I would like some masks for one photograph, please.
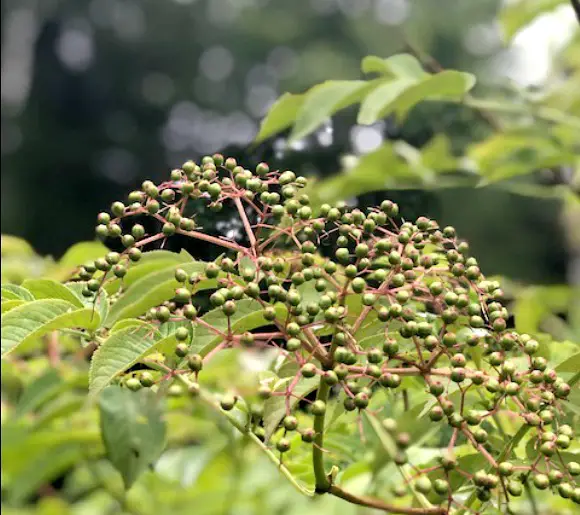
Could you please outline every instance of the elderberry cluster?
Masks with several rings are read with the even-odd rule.
[[[164,381],[174,382],[169,391],[176,395],[186,392],[174,377],[189,370],[188,393],[199,394],[198,376],[213,352],[228,348],[275,349],[289,371],[281,387],[268,380],[256,385],[253,395],[222,391],[220,407],[227,412],[242,404],[251,419],[251,432],[281,453],[290,451],[296,431],[304,443],[324,448],[324,420],[329,400],[338,398],[346,411],[358,416],[365,410],[378,409],[372,402],[377,392],[401,390],[407,377],[419,379],[430,396],[425,411],[431,421],[449,429],[448,451],[434,462],[414,464],[414,472],[395,493],[404,495],[409,485],[450,512],[463,506],[453,491],[467,480],[481,502],[496,498],[501,504],[521,495],[527,482],[542,490],[550,488],[564,498],[580,503],[579,464],[563,456],[575,437],[573,429],[562,422],[563,405],[572,388],[538,354],[541,345],[533,337],[510,330],[503,292],[498,282],[485,279],[466,242],[459,240],[453,227],[443,227],[423,216],[412,222],[400,220],[398,205],[388,200],[368,210],[323,204],[316,212],[303,192],[308,182],[290,171],[273,171],[263,162],[252,171],[216,154],[173,170],[168,181],[158,185],[146,180],[139,191],[131,192],[126,203],[113,202],[110,213],[98,214],[97,236],[120,241],[125,251],[112,252],[79,270],[79,278],[86,282],[84,294],[91,298],[112,280],[121,282],[116,297],[124,294],[123,280],[152,247],[176,235],[219,248],[223,255],[193,274],[176,265],[174,276],[177,286],[173,298],[151,309],[141,317],[153,324],[179,322],[171,370],[166,374],[154,369],[128,373],[123,382],[128,388],[157,387]],[[513,460],[512,449],[506,451],[493,436],[497,416],[507,413],[528,427],[527,461]],[[210,234],[196,224],[196,205],[216,211],[227,208],[239,222],[240,234],[229,238]],[[395,463],[401,467],[408,463],[409,434],[398,430],[396,419],[386,418],[381,424],[396,444]],[[475,473],[463,469],[453,450],[463,443],[485,458],[485,466]],[[276,396],[285,398],[287,410],[272,429],[263,422],[267,403]],[[218,342],[210,348],[197,348],[192,327],[214,335]],[[258,311],[261,322],[250,328],[239,324],[241,309]],[[136,223],[147,217],[153,224]],[[213,326],[218,319],[228,323]]]

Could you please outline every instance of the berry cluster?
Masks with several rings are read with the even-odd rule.
[[[571,426],[561,423],[562,405],[572,389],[537,354],[540,346],[536,339],[510,330],[501,285],[485,279],[466,242],[458,240],[452,227],[440,228],[436,222],[422,216],[413,222],[400,220],[398,205],[388,200],[366,211],[341,205],[322,205],[316,214],[303,191],[307,181],[290,171],[271,171],[264,162],[251,171],[220,155],[204,157],[199,165],[189,161],[171,172],[170,180],[159,185],[145,180],[141,190],[130,193],[127,203],[113,202],[110,213],[98,214],[97,236],[118,239],[126,250],[111,253],[80,270],[79,277],[86,282],[85,295],[92,297],[107,281],[122,279],[151,245],[177,235],[220,247],[224,254],[201,273],[189,273],[177,267],[174,274],[179,285],[173,298],[143,316],[154,325],[174,321],[185,323],[176,330],[175,365],[160,379],[171,381],[189,370],[188,389],[191,395],[199,394],[198,376],[207,360],[222,348],[276,349],[292,373],[281,389],[266,381],[249,396],[227,391],[220,399],[221,410],[229,411],[242,402],[251,419],[251,432],[281,453],[290,451],[293,431],[300,433],[302,442],[312,446],[318,492],[332,491],[332,480],[321,472],[325,414],[329,398],[339,398],[345,410],[359,416],[363,411],[377,409],[372,400],[380,390],[397,391],[410,376],[422,381],[431,398],[425,411],[432,422],[449,427],[448,451],[436,463],[413,465],[414,473],[404,481],[447,513],[467,508],[453,490],[460,480],[470,482],[479,501],[494,499],[503,504],[522,494],[527,483],[580,503],[579,463],[562,459],[561,452],[569,447],[574,437]],[[496,416],[509,411],[531,434],[528,462],[510,461],[511,449],[501,449],[490,433],[496,429]],[[244,240],[211,235],[198,228],[191,206],[201,202],[212,210],[230,209],[238,217]],[[409,434],[399,431],[395,420],[387,417],[381,425],[396,443],[395,464],[402,466],[408,463]],[[275,395],[286,398],[286,412],[275,431],[267,431],[263,424],[264,403]],[[475,473],[464,470],[452,451],[459,444],[468,444],[486,460],[486,466]],[[260,308],[264,323],[254,329],[236,330],[236,313],[244,301]],[[191,353],[191,327],[198,325],[220,337],[217,348]],[[129,388],[153,387],[161,381],[155,370],[128,374],[123,383]],[[220,311],[228,329],[212,327],[203,316],[209,310]],[[157,224],[152,232],[133,220],[146,216]],[[307,396],[294,393],[306,381],[316,381]],[[181,383],[174,383],[169,393],[182,394]]]

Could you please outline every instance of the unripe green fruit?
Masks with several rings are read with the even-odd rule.
[[[533,477],[533,483],[535,487],[541,490],[548,488],[550,484],[548,476],[544,475],[546,474],[535,474]]]
[[[301,439],[306,443],[311,443],[314,441],[316,434],[313,428],[306,428],[308,429],[304,429],[301,433]]]
[[[419,477],[415,483],[415,489],[419,492],[423,494],[428,494],[431,490],[433,486],[431,481],[430,481],[428,477],[425,476]]]
[[[379,382],[383,387],[392,388],[397,388],[401,383],[401,378],[398,374],[385,373],[379,378]]]
[[[145,387],[150,387],[154,385],[155,383],[153,375],[149,372],[145,371],[140,375],[139,380],[142,386]]]
[[[133,391],[136,391],[142,388],[142,384],[137,378],[131,377],[132,378],[128,378],[125,382],[125,386],[129,389]]]
[[[279,452],[282,453],[289,451],[291,446],[290,440],[286,438],[282,438],[276,443],[276,447]]]
[[[225,411],[229,411],[233,409],[236,403],[237,399],[234,395],[231,395],[227,394],[229,395],[224,395],[220,401],[220,407]]]
[[[513,480],[510,480],[507,484],[507,489],[510,495],[517,497],[521,496],[523,492],[523,485],[520,483]]]
[[[175,333],[175,336],[178,341],[184,341],[188,339],[189,339],[189,332],[187,328],[183,327],[178,327]]]
[[[182,395],[183,395],[184,391],[182,385],[177,383],[174,383],[169,387],[167,392],[168,396],[173,397],[178,397]]]
[[[183,303],[188,303],[191,299],[191,292],[186,288],[179,288],[175,290],[175,293],[174,298],[176,302]]]
[[[188,345],[184,343],[178,343],[175,348],[175,353],[177,356],[182,358],[186,356],[188,352]]]
[[[317,371],[317,369],[315,365],[311,363],[307,363],[302,366],[301,371],[302,376],[306,378],[310,378],[315,376]]]
[[[194,372],[198,372],[202,370],[203,366],[203,358],[198,354],[193,354],[188,357],[188,368]]]
[[[283,424],[284,428],[288,431],[293,431],[294,429],[295,431],[298,426],[298,421],[296,417],[292,416],[288,415],[290,416],[286,416],[283,420]]]
[[[326,410],[326,403],[321,400],[317,400],[312,403],[311,407],[311,411],[314,416],[321,416],[325,414]]]
[[[436,479],[433,483],[433,488],[436,493],[440,495],[444,495],[448,493],[449,491],[449,484],[446,480],[440,479]]]

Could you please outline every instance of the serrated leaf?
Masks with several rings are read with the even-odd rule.
[[[92,397],[96,395],[108,385],[112,379],[132,366],[140,360],[147,354],[159,347],[173,343],[174,346],[177,342],[173,333],[165,336],[160,335],[156,328],[150,325],[146,327],[137,325],[131,325],[123,329],[113,332],[99,347],[95,352],[92,359],[89,375],[89,390]]]
[[[201,273],[205,270],[205,263],[201,262],[190,262],[179,265],[172,265],[148,274],[142,277],[132,284],[110,309],[105,325],[109,327],[119,320],[125,318],[130,318],[139,316],[143,314],[149,309],[159,305],[165,301],[170,299],[174,296],[176,288],[180,286],[179,282],[175,280],[174,275],[176,268],[181,268],[188,273],[196,272]]]
[[[326,81],[311,88],[305,95],[305,99],[300,107],[289,141],[299,140],[315,130],[336,112],[352,104],[359,102],[365,94],[377,85],[376,81],[369,82],[365,81]]]
[[[1,332],[1,342],[2,356],[6,355],[20,345],[33,340],[53,330],[72,328],[94,329],[99,326],[100,320],[99,314],[90,309],[78,309],[75,305],[63,300],[44,299],[23,304],[11,310],[2,317]]]
[[[416,81],[421,80],[428,76],[428,73],[424,71],[420,62],[413,56],[409,54],[397,54],[387,58],[382,58],[375,56],[367,56],[362,60],[361,69],[365,74],[372,73],[376,73],[393,77],[412,79]]]
[[[102,437],[109,460],[122,475],[125,487],[127,490],[146,468],[153,465],[161,455],[165,445],[166,427],[163,417],[163,413],[158,401],[153,392],[145,389],[135,392],[116,386],[110,386],[103,391],[99,400],[100,421]]]
[[[286,415],[286,396],[272,396],[264,402],[263,426],[264,426],[266,441],[270,438],[275,431],[279,424]],[[319,382],[318,378],[314,377],[312,378],[303,378],[296,384],[292,390],[293,394],[289,399],[290,410],[299,402],[300,398],[305,396],[317,389]],[[279,381],[273,391],[284,391],[293,377],[288,377],[283,381]]]
[[[191,351],[204,356],[219,344],[223,338],[216,330],[226,334],[228,330],[228,318],[224,316],[221,308],[217,308],[203,315],[204,325],[199,324],[195,324],[195,332],[191,347]],[[232,331],[237,333],[272,324],[263,317],[263,310],[262,306],[258,301],[251,299],[244,299],[236,302],[237,309],[235,314],[230,317],[230,324]],[[276,310],[278,319],[282,319],[286,314],[286,307],[280,303],[274,306]],[[207,326],[213,327],[216,331],[209,330]]]
[[[1,295],[2,299],[7,300],[16,300],[31,301],[35,300],[33,295],[25,288],[21,286],[13,284],[5,284],[1,286]]]
[[[130,318],[128,319],[124,319],[117,322],[110,328],[109,334],[125,329],[132,327],[150,328],[148,330],[155,330],[155,327],[148,322],[140,319]]]
[[[261,121],[260,130],[255,140],[259,143],[291,126],[294,122],[300,109],[304,103],[305,95],[301,94],[295,94],[285,93],[273,104],[265,118]]]
[[[36,300],[47,299],[59,299],[67,301],[79,308],[85,307],[84,305],[76,294],[64,285],[52,279],[29,279],[23,282],[22,286],[29,290]]]
[[[107,292],[103,289],[99,290],[98,295],[96,297],[85,297],[82,293],[87,283],[84,281],[79,281],[75,282],[69,282],[64,285],[81,300],[79,301],[86,307],[94,310],[96,309],[100,316],[100,320],[106,320],[109,308],[109,302]]]

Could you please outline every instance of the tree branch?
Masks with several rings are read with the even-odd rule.
[[[425,508],[402,507],[393,505],[385,502],[379,499],[363,496],[357,496],[346,491],[335,485],[330,485],[329,493],[335,496],[357,505],[374,508],[394,514],[409,515],[439,515],[439,514],[443,515],[447,513],[446,509],[441,507]]]

